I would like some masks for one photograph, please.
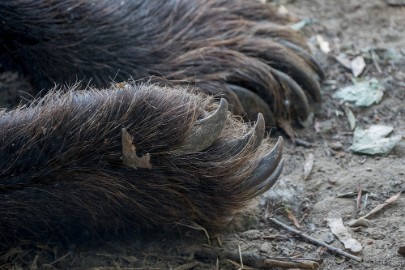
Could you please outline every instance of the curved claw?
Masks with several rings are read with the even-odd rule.
[[[302,88],[309,93],[309,96],[312,97],[313,101],[318,102],[321,100],[321,90],[319,82],[316,80],[315,76],[312,72],[307,69],[298,67],[291,65],[286,69],[282,70],[281,66],[279,69],[284,72],[289,72],[290,75],[291,73],[291,78],[295,81],[302,85]]]
[[[281,172],[283,167],[282,156],[283,143],[283,139],[280,135],[276,144],[269,153],[264,156],[259,162],[255,170],[252,174],[247,180],[247,188],[255,189],[259,191],[266,187],[267,189],[271,187],[276,181]]]
[[[262,114],[260,112],[257,117],[257,120],[255,126],[247,133],[241,138],[236,139],[229,141],[225,143],[221,146],[221,149],[226,149],[226,153],[231,156],[235,155],[242,151],[245,146],[250,142],[248,141],[253,141],[252,146],[252,151],[255,151],[260,146],[265,134],[265,121]]]
[[[221,133],[223,129],[228,116],[228,103],[225,99],[221,98],[218,108],[215,112],[207,117],[197,121],[195,125],[192,129],[191,135],[187,140],[185,144],[179,148],[171,152],[171,154],[176,155],[180,155],[193,152],[198,152],[203,150],[211,146]]]
[[[300,110],[297,110],[299,117],[300,118],[305,120],[308,116],[310,112],[308,99],[303,89],[289,76],[283,72],[280,71],[273,68],[271,69],[273,74],[279,81],[284,83],[288,85],[292,93],[292,107],[296,107]]]
[[[258,113],[256,123],[254,127],[250,132],[246,134],[242,140],[238,140],[244,145],[249,141],[253,139],[254,139],[254,143],[253,147],[255,150],[260,146],[265,134],[265,121],[263,116],[262,113]]]
[[[237,95],[239,100],[243,107],[246,112],[249,119],[254,119],[258,113],[262,113],[266,124],[272,126],[276,126],[276,121],[274,116],[269,106],[262,98],[252,91],[242,87],[235,85],[229,85],[229,88]]]
[[[274,171],[269,178],[266,179],[263,183],[258,189],[258,191],[262,191],[264,192],[270,189],[276,182],[281,174],[283,170],[284,164],[284,159],[281,159],[278,165]]]
[[[288,48],[292,50],[296,53],[303,59],[307,62],[307,63],[316,73],[319,77],[320,81],[325,79],[325,74],[322,68],[316,59],[309,53],[306,50],[299,46],[289,41],[285,40],[279,40],[278,42]]]

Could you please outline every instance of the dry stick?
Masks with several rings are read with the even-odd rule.
[[[362,258],[359,257],[346,252],[340,249],[330,245],[326,244],[326,243],[307,235],[302,232],[295,229],[281,222],[275,218],[270,218],[270,222],[271,221],[286,230],[302,237],[314,244],[322,246],[328,249],[328,250],[341,255],[355,260],[359,262],[362,262]]]
[[[185,270],[192,269],[200,265],[200,263],[198,262],[191,262],[184,264],[178,267],[174,268],[174,270]]]
[[[193,250],[194,256],[197,260],[213,259],[218,258],[222,259],[226,259],[233,264],[239,261],[240,265],[242,260],[245,267],[247,266],[252,267],[256,269],[281,268],[289,268],[310,269],[312,270],[319,269],[320,266],[318,262],[316,261],[305,259],[278,258],[268,258],[268,257],[253,253],[239,253],[226,251],[216,248],[199,248]],[[184,253],[184,254],[188,254],[189,250]]]

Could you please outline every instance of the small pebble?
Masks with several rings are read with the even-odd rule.
[[[272,246],[270,242],[265,242],[261,245],[260,250],[260,252],[266,253],[270,253],[270,252],[272,248]]]
[[[338,141],[339,142],[333,142],[328,145],[334,150],[341,150],[343,147],[342,143]]]

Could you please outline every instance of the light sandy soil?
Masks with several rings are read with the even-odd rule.
[[[273,216],[293,227],[286,215],[287,209],[297,218],[301,231],[344,250],[343,245],[331,233],[326,221],[327,216],[332,212],[341,215],[345,223],[368,211],[400,191],[405,191],[405,153],[404,140],[388,156],[370,156],[353,154],[348,149],[352,143],[353,133],[343,112],[342,103],[330,97],[338,88],[351,84],[352,74],[333,59],[341,52],[351,58],[371,49],[382,59],[378,61],[379,70],[374,62],[366,57],[367,68],[360,78],[377,77],[385,87],[384,97],[381,103],[366,109],[351,107],[359,126],[364,127],[374,124],[393,125],[395,134],[405,135],[405,7],[390,7],[381,0],[300,0],[296,1],[277,1],[290,12],[297,15],[299,19],[312,18],[313,23],[304,28],[304,32],[315,45],[315,34],[323,36],[331,45],[331,51],[328,56],[317,53],[327,73],[327,79],[323,87],[323,103],[306,129],[296,130],[298,138],[312,144],[308,147],[300,146],[287,141],[285,157],[287,166],[276,186],[236,220],[229,232],[210,234],[210,244],[237,255],[239,246],[241,252],[271,257],[289,257],[314,259],[321,262],[321,269],[405,269],[405,257],[397,253],[400,246],[405,246],[405,193],[397,202],[371,217],[369,227],[349,228],[352,237],[361,243],[363,250],[356,255],[362,258],[363,263],[336,255],[289,233],[271,223],[268,217]],[[142,232],[133,237],[89,246],[83,245],[62,249],[44,245],[38,246],[18,256],[20,260],[13,266],[30,265],[34,268],[96,269],[238,269],[227,260],[203,259],[193,256],[192,249],[209,243],[203,231],[191,229],[183,229],[170,234],[163,232]],[[310,153],[315,154],[314,166],[308,179],[303,180],[303,164]],[[363,192],[361,214],[356,208],[356,198],[360,188]],[[384,56],[388,52],[394,52],[396,59],[391,60]],[[336,198],[338,194],[353,193],[351,197]],[[335,149],[338,142],[342,144],[341,149]],[[366,191],[368,197],[365,205]],[[235,234],[234,227],[239,230]]]

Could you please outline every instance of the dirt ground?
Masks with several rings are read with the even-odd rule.
[[[285,155],[286,164],[283,174],[275,187],[255,202],[250,209],[239,216],[227,232],[216,234],[208,232],[209,238],[202,228],[185,228],[169,234],[165,232],[143,232],[118,240],[70,247],[63,249],[49,245],[39,245],[29,251],[13,250],[2,256],[19,257],[13,268],[18,269],[24,265],[36,269],[243,269],[230,261],[238,261],[239,252],[252,255],[251,261],[245,259],[245,269],[264,258],[289,258],[314,260],[320,264],[320,269],[405,269],[405,256],[398,254],[398,249],[405,244],[405,193],[394,203],[369,218],[368,227],[347,227],[352,237],[362,245],[362,251],[354,255],[363,258],[361,262],[332,253],[284,230],[269,221],[272,216],[293,227],[291,216],[295,217],[302,232],[343,250],[344,246],[331,232],[326,219],[332,213],[343,218],[344,224],[368,212],[376,206],[401,191],[405,191],[405,156],[404,137],[394,150],[385,156],[370,156],[351,153],[348,149],[352,145],[353,134],[344,111],[342,102],[331,97],[337,89],[351,84],[354,77],[351,72],[336,61],[335,57],[342,53],[349,59],[362,55],[366,60],[366,67],[359,79],[378,78],[385,88],[383,100],[378,104],[365,109],[350,105],[359,126],[365,128],[376,123],[393,126],[395,135],[405,135],[405,7],[387,5],[383,0],[300,0],[296,1],[275,1],[300,19],[312,19],[302,30],[315,48],[318,44],[316,35],[322,36],[330,46],[330,52],[326,54],[318,52],[318,57],[326,70],[327,78],[323,85],[323,103],[305,129],[296,129],[298,144],[287,140]],[[314,156],[314,163],[310,176],[304,181],[303,165],[311,152]],[[204,252],[205,248],[213,251],[209,247],[221,248],[223,258],[218,260],[210,253]],[[360,208],[356,203],[360,189],[362,193]],[[375,54],[378,59],[368,57]],[[4,268],[12,267],[8,263]]]

